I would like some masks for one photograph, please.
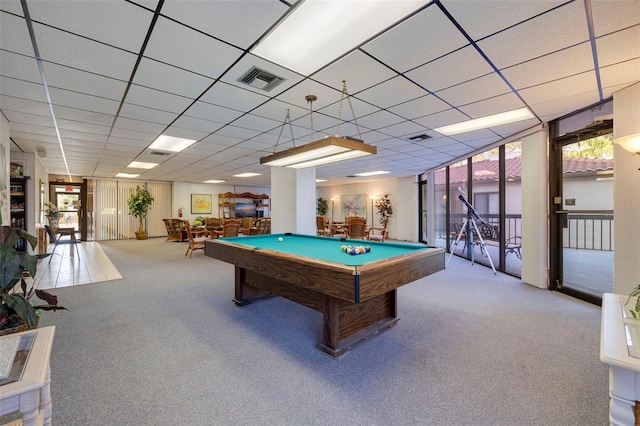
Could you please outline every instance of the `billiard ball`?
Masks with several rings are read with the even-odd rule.
[[[278,237],[278,241],[281,242],[283,241],[283,238],[282,237]]]

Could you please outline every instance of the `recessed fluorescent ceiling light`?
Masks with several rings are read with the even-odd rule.
[[[139,176],[139,174],[122,173],[118,173],[116,176],[116,177],[123,178],[134,178]]]
[[[151,149],[155,149],[164,151],[177,152],[182,151],[197,141],[195,140],[186,139],[163,135],[161,135],[148,147]]]
[[[381,32],[428,2],[423,1],[344,1],[306,0],[293,9],[291,13],[252,50],[253,54],[307,76]]]
[[[354,176],[364,177],[367,176],[372,176],[386,174],[391,173],[388,171],[374,171],[370,172],[366,172],[354,174]]]
[[[226,182],[225,180],[213,179],[212,180],[208,180],[203,182],[204,183],[222,183]]]
[[[248,173],[243,173],[235,175],[232,176],[236,177],[252,177],[261,175],[260,173],[256,173],[246,172]]]
[[[328,180],[324,179],[316,179],[315,181],[316,183],[325,182]]]
[[[133,168],[150,169],[158,165],[158,163],[142,162],[137,161],[133,161],[126,167]]]
[[[519,109],[480,118],[432,129],[440,133],[449,136],[462,133],[483,129],[533,118],[535,117],[527,107]]]

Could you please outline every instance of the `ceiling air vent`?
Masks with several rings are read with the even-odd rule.
[[[160,156],[167,156],[172,154],[168,152],[156,151],[151,151],[150,154]]]
[[[419,142],[432,138],[432,137],[426,134],[419,134],[421,135],[417,135],[409,137],[408,136],[408,140],[415,143]]]
[[[245,73],[245,74],[236,81],[238,81],[264,91],[269,91],[285,80],[284,78],[276,76],[270,73],[258,68],[254,66]]]

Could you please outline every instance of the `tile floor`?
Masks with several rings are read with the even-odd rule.
[[[40,261],[36,276],[37,288],[46,289],[78,285],[124,278],[122,276],[102,250],[98,242],[82,242],[77,245],[78,253],[72,245],[59,245],[55,250],[55,254]],[[51,253],[54,246],[49,244],[47,252]]]

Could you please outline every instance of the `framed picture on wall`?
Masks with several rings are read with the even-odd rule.
[[[11,160],[10,163],[10,176],[16,176],[20,177],[24,176],[24,161],[18,160]]]
[[[212,194],[191,194],[191,214],[211,214],[212,210]]]
[[[343,217],[354,216],[366,217],[367,199],[366,194],[362,194],[358,195],[342,195],[342,209]]]

